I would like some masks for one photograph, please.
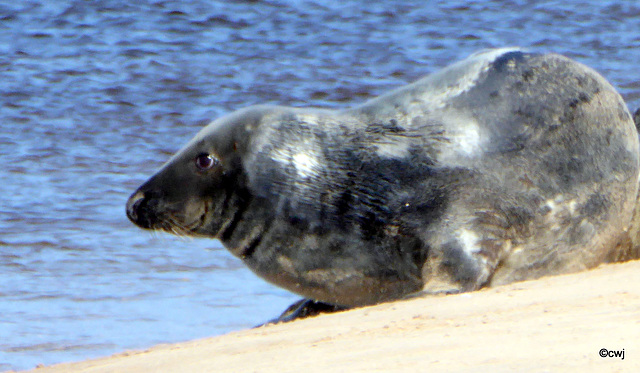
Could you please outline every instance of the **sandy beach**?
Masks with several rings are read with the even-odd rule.
[[[142,351],[129,351],[109,357],[34,369],[38,373],[74,372],[83,373],[114,372],[278,372],[377,371],[385,372],[450,371],[462,372],[491,371],[552,371],[611,372],[640,371],[640,261],[605,265],[590,271],[525,282],[458,295],[423,297],[312,318],[291,323],[241,331],[213,338],[158,346]]]

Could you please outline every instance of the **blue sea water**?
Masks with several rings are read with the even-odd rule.
[[[485,48],[518,45],[536,50],[562,53],[598,70],[619,89],[632,111],[640,105],[640,4],[634,1],[383,1],[327,0],[319,1],[91,0],[0,0],[0,371],[107,355],[123,350],[216,335],[253,326],[274,317],[298,297],[261,281],[213,240],[179,238],[140,230],[127,221],[123,207],[130,193],[210,120],[242,107],[258,103],[339,108],[355,105]]]

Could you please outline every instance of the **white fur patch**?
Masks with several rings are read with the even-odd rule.
[[[467,122],[459,127],[459,131],[457,133],[453,133],[451,139],[457,144],[459,153],[463,153],[470,156],[479,151],[481,142],[480,133],[480,128],[475,121],[468,120]]]
[[[285,149],[277,149],[272,152],[272,159],[284,165],[285,167],[291,165],[295,168],[297,176],[301,179],[306,179],[314,177],[318,175],[318,171],[322,168],[321,165],[313,151],[309,150],[302,152],[293,153],[292,151]]]
[[[464,229],[459,232],[458,236],[461,243],[463,247],[465,252],[472,254],[477,252],[480,250],[480,246],[478,245],[479,237],[475,232],[468,230]]]
[[[307,178],[312,177],[317,174],[317,170],[321,167],[316,158],[308,153],[298,153],[293,156],[293,163],[296,169],[298,176],[302,178]]]
[[[443,119],[444,125],[446,129],[446,136],[449,140],[448,143],[443,144],[441,151],[440,160],[443,164],[464,166],[469,158],[474,158],[479,156],[483,153],[485,139],[483,136],[481,127],[473,118],[463,115],[455,113],[447,113]]]

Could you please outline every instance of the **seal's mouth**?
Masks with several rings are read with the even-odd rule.
[[[135,224],[143,229],[160,230],[165,231],[180,236],[192,236],[197,235],[207,223],[207,219],[210,208],[209,204],[204,201],[192,210],[199,213],[188,214],[184,210],[185,203],[173,204],[175,208],[171,208],[171,204],[167,204],[163,202],[162,197],[159,193],[136,191],[129,199],[126,205],[126,210],[128,218]],[[185,216],[197,216],[192,219],[184,219]]]

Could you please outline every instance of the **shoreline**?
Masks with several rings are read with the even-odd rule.
[[[209,372],[324,372],[328,370],[353,371],[542,371],[640,371],[640,260],[625,263],[607,264],[592,270],[522,282],[462,294],[420,297],[301,320],[290,323],[239,331],[215,337],[181,343],[158,345],[146,350],[125,352],[103,358],[36,368],[27,372],[48,373],[68,372],[87,373],[112,372]],[[600,349],[607,349],[613,357],[600,357]]]

